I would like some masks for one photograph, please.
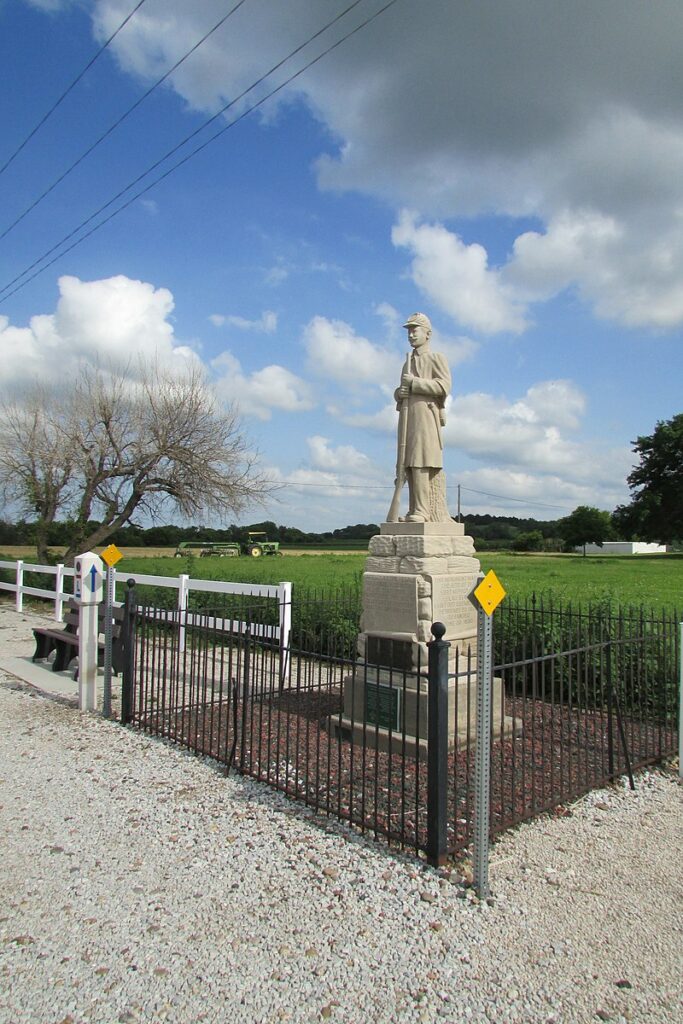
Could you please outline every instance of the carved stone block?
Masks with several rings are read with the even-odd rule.
[[[422,558],[411,556],[404,556],[400,562],[400,574],[418,574],[432,576],[449,571],[447,556],[442,557]]]
[[[396,538],[392,536],[385,536],[375,535],[370,539],[369,546],[369,551],[370,555],[383,557],[396,555]]]
[[[455,546],[462,538],[451,536],[431,536],[400,536],[395,538],[396,552],[399,556],[429,557],[434,556],[449,556],[455,553]]]
[[[375,573],[398,573],[400,570],[400,559],[395,555],[392,557],[381,557],[367,556],[366,562],[365,571]]]

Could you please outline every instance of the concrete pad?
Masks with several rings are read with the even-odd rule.
[[[78,699],[78,682],[73,679],[73,670],[54,673],[49,664],[44,662],[33,662],[30,657],[0,657],[0,669],[15,677],[48,694]]]

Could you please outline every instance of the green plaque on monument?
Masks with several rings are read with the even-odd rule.
[[[377,727],[398,731],[400,730],[400,691],[397,687],[369,681],[365,685],[365,721]]]

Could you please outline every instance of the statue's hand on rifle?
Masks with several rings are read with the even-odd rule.
[[[401,379],[401,383],[398,389],[398,394],[399,398],[403,399],[408,397],[412,391],[413,383],[415,379],[414,375],[410,373],[404,373]]]

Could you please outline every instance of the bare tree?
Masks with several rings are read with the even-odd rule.
[[[47,531],[59,512],[69,517],[74,526],[66,557],[101,544],[116,530],[142,513],[153,520],[174,509],[186,517],[209,515],[220,521],[249,507],[263,504],[274,486],[259,466],[257,454],[243,431],[236,410],[220,408],[200,368],[194,365],[180,375],[152,366],[142,367],[135,381],[122,371],[108,372],[83,368],[71,392],[35,390],[26,402],[5,405],[1,414],[3,431],[0,443],[0,482],[8,495],[36,520],[39,560],[46,557]]]
[[[34,386],[22,399],[6,403],[0,412],[0,488],[5,501],[15,505],[30,519],[35,520],[37,557],[40,563],[47,561],[48,532],[58,513],[66,508],[72,496],[72,486],[77,453],[68,404],[52,402],[54,396],[41,386]]]

